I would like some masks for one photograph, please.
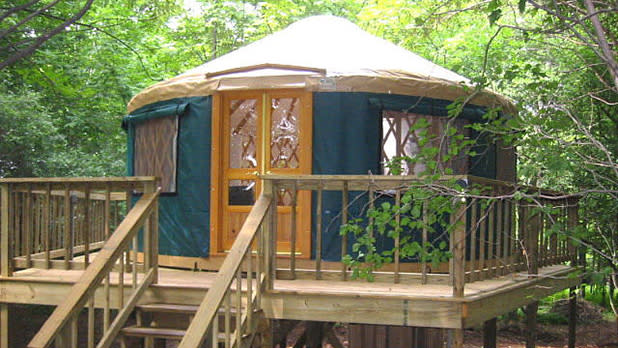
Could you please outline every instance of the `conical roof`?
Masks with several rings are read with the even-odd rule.
[[[449,100],[470,94],[469,80],[464,77],[425,59],[392,43],[369,34],[347,20],[332,16],[314,16],[295,22],[283,30],[206,63],[171,79],[155,84],[136,95],[128,105],[129,112],[154,102],[181,97],[209,95],[217,91],[280,88],[301,88],[312,91],[335,91],[387,93],[418,96]],[[515,108],[509,100],[490,91],[485,90],[471,98],[472,103],[485,106],[501,106],[508,112],[514,112]]]

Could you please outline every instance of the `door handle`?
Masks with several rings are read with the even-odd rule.
[[[254,171],[249,174],[257,176],[261,173],[259,171]]]

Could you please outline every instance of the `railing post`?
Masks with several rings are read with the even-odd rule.
[[[9,212],[11,202],[10,201],[10,184],[4,183],[0,185],[0,259],[0,276],[12,276],[11,257],[11,244],[9,226],[10,217]]]
[[[144,226],[144,267],[146,272],[152,267],[154,270],[153,284],[156,284],[158,280],[158,198],[156,198],[156,202],[154,204],[153,209]],[[148,193],[152,193],[156,191],[156,182],[148,182],[144,184],[144,194]]]
[[[273,184],[271,180],[265,179],[264,181],[263,191],[264,195],[271,197],[271,202],[262,224],[263,228],[264,263],[265,283],[266,290],[272,290],[274,287],[274,279],[276,275],[276,241],[277,207],[276,187]]]
[[[466,232],[466,201],[459,203],[455,201],[453,205],[454,208],[451,214],[451,224],[453,228],[451,235],[452,264],[453,294],[454,297],[464,297],[465,275],[465,254]]]
[[[3,183],[5,184],[0,184],[0,276],[12,276],[11,262],[9,226],[10,188],[9,184]],[[0,304],[0,348],[9,348],[9,338],[8,321],[9,317],[8,306],[7,304]]]

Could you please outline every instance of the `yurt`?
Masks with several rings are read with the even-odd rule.
[[[301,20],[278,32],[206,63],[171,79],[160,82],[140,92],[130,101],[124,123],[128,136],[128,175],[154,175],[160,178],[161,190],[159,221],[160,263],[169,265],[207,268],[208,262],[226,254],[261,189],[260,174],[388,174],[384,162],[395,156],[413,156],[418,147],[414,132],[408,131],[419,118],[427,119],[431,134],[439,135],[447,119],[448,105],[461,98],[469,99],[455,122],[457,127],[472,132],[466,125],[472,122],[482,122],[486,111],[498,109],[502,115],[512,115],[516,110],[509,100],[488,90],[474,92],[468,79],[431,62],[392,43],[371,35],[345,19],[329,16],[317,16]],[[450,164],[455,174],[468,174],[508,181],[515,181],[515,159],[513,151],[481,134],[468,134],[479,139],[479,156],[454,159]],[[301,214],[298,219],[299,258],[315,258],[312,246],[316,237],[315,206],[311,206],[311,194],[298,196]],[[324,260],[336,260],[339,256],[339,234],[323,226]],[[337,216],[341,205],[336,197],[325,196],[323,214]],[[277,248],[286,249],[286,240],[280,240]],[[411,175],[421,168],[406,168]]]

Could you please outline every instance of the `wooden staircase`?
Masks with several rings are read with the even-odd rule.
[[[186,330],[199,306],[182,305],[178,304],[153,303],[136,306],[135,313],[136,322],[135,325],[127,326],[120,330],[119,337],[122,347],[128,347],[127,342],[128,338],[136,338],[143,339],[145,347],[154,343],[154,340],[159,339],[179,341],[184,337]]]
[[[215,348],[247,348],[252,346],[256,337],[260,336],[259,324],[264,317],[261,307],[261,295],[273,272],[272,265],[267,261],[273,257],[272,240],[268,228],[259,228],[273,206],[271,195],[262,195],[254,206],[200,306],[165,303],[142,304],[143,295],[151,285],[157,283],[158,275],[157,251],[158,191],[144,193],[75,284],[64,302],[59,305],[29,344],[27,348],[47,348],[53,345],[57,348],[77,348],[83,340],[79,339],[79,314],[85,306],[88,310],[86,348],[109,348],[118,340],[122,348],[137,346],[132,340],[142,340],[144,348],[154,348],[156,340],[167,340],[180,341],[178,348],[197,348],[208,346]],[[135,256],[130,264],[126,263],[130,244],[137,245],[137,232],[144,227],[144,262],[139,264]],[[95,323],[95,296],[98,289],[104,292],[104,313],[102,323]],[[126,299],[124,294],[129,288],[124,283],[127,267],[132,270],[131,294]],[[118,270],[116,288],[112,292],[110,278],[114,270]],[[120,306],[116,315],[112,315],[110,304],[112,297]],[[95,325],[101,325],[104,333],[100,339],[95,337]],[[126,325],[133,312],[135,316],[135,325]],[[138,278],[137,269],[141,269],[145,272]]]
[[[118,339],[122,348],[138,345],[145,347],[156,347],[155,341],[172,341],[181,342],[184,337],[191,322],[194,318],[199,306],[164,303],[152,303],[135,306],[135,324],[124,327],[119,332]],[[206,340],[213,346],[231,347],[232,339],[236,335],[238,310],[232,307],[229,311],[227,317],[225,308],[220,308],[218,316],[218,327],[223,330],[216,334],[215,343],[212,343],[212,332],[208,333]],[[250,333],[241,334],[240,346],[235,343],[233,347],[250,346],[255,335]],[[254,316],[260,315],[260,311],[254,311]],[[246,323],[240,328],[247,327]],[[209,346],[203,343],[202,347]],[[225,338],[229,336],[229,341]]]

